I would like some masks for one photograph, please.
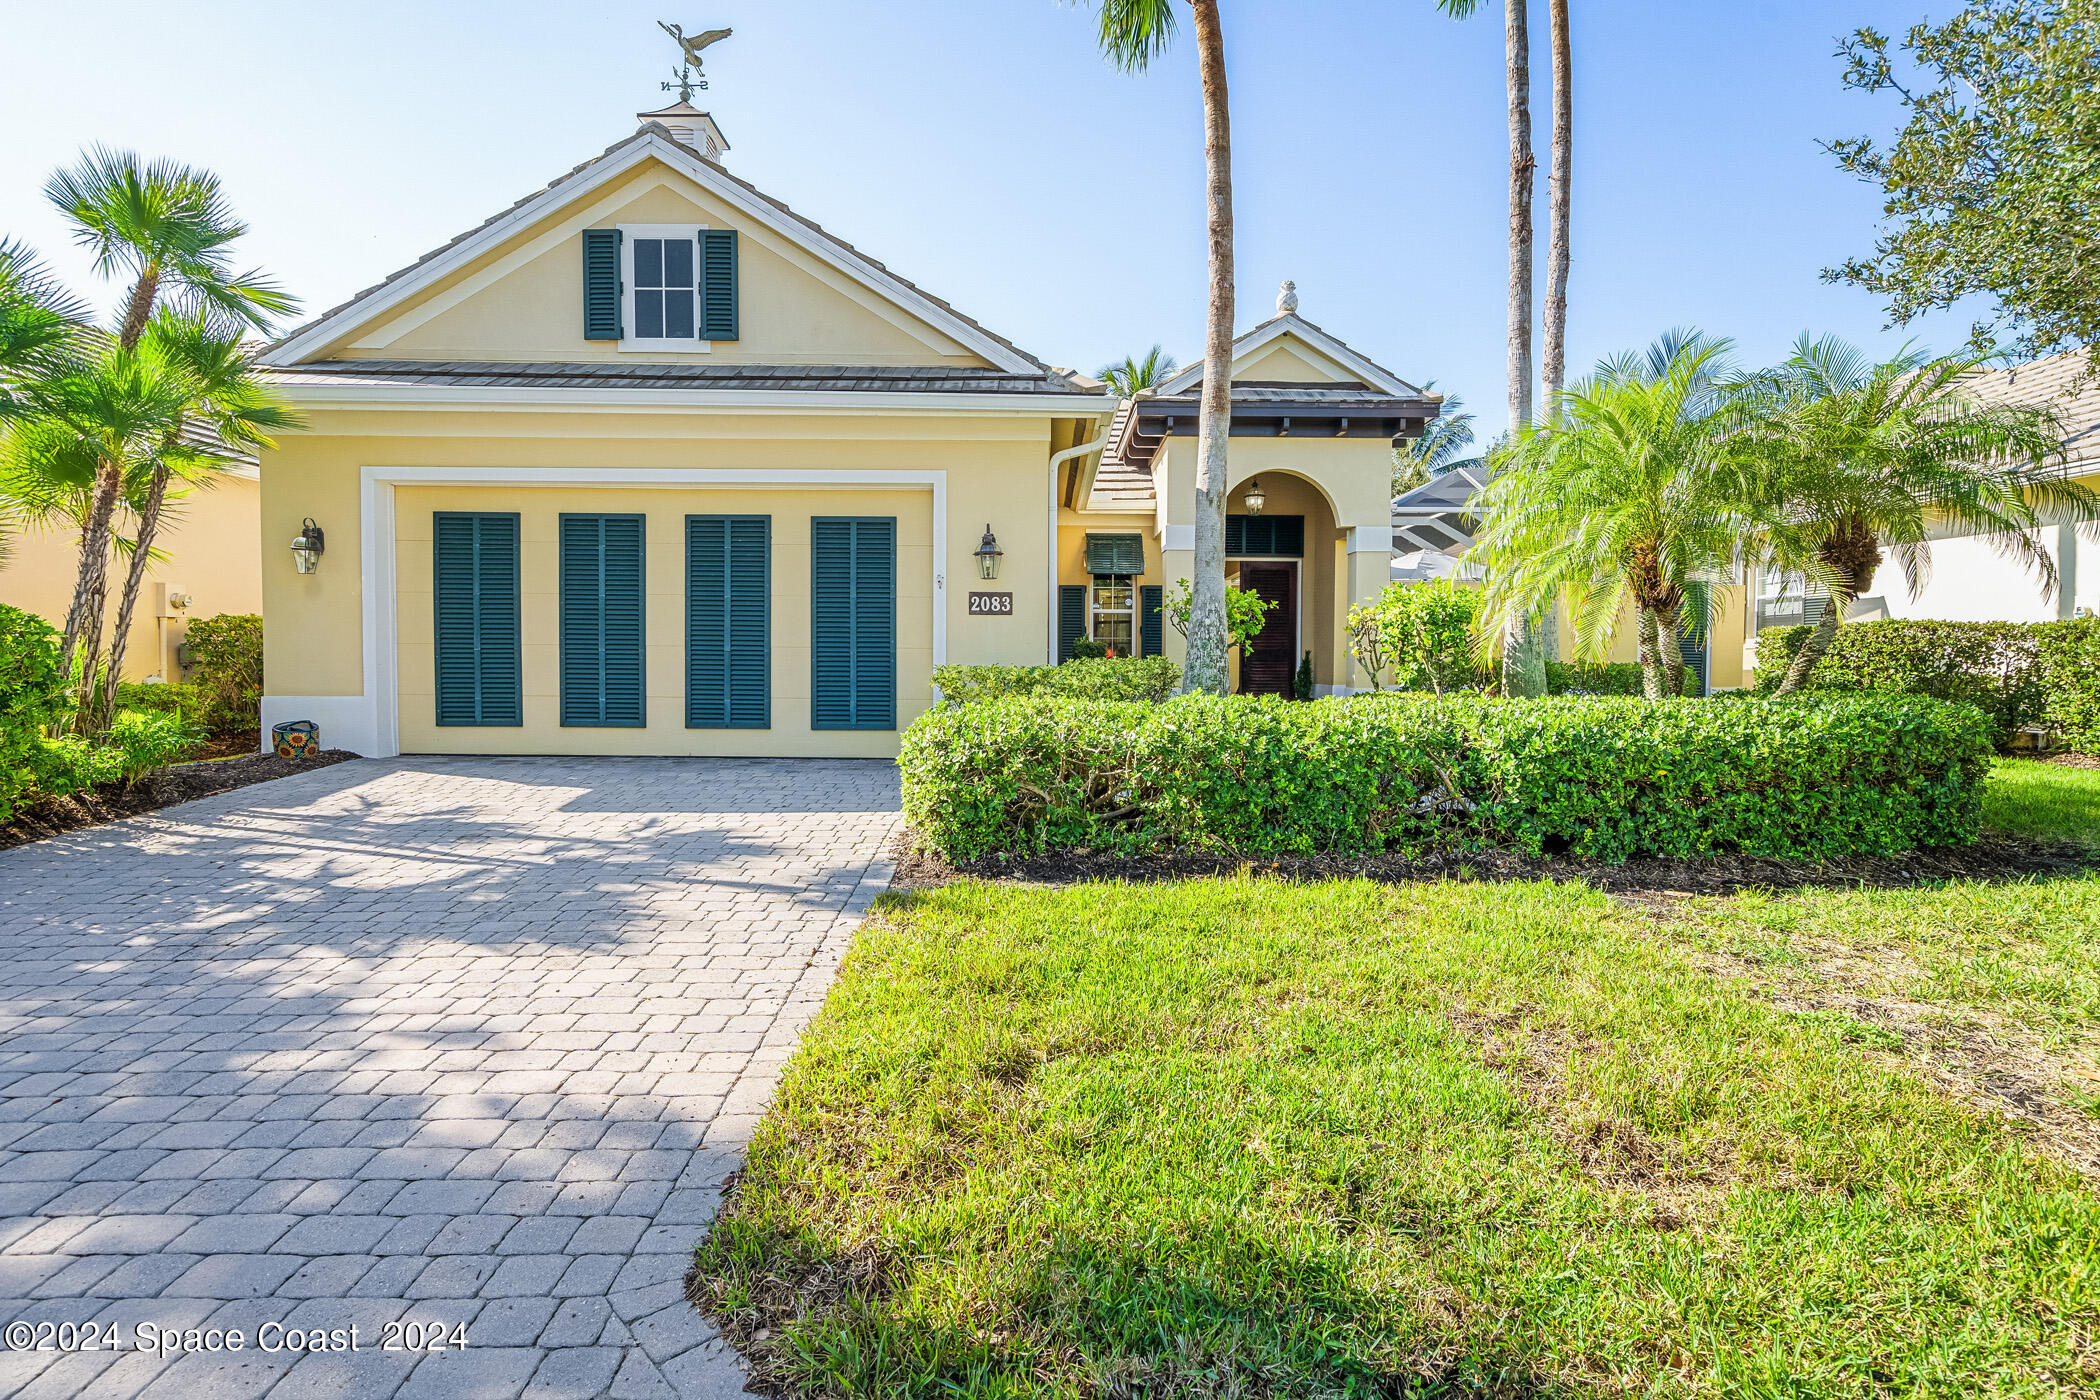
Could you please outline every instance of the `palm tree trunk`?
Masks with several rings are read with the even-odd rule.
[[[1643,606],[1638,609],[1639,647],[1639,661],[1643,676],[1643,692],[1646,699],[1657,700],[1664,698],[1664,680],[1659,653],[1659,626],[1654,609]]]
[[[1227,83],[1217,0],[1193,0],[1192,6],[1204,108],[1209,278],[1204,374],[1199,413],[1191,614],[1184,674],[1186,689],[1224,695],[1227,687],[1228,622],[1225,597],[1224,552],[1234,308],[1234,238]]]
[[[1533,420],[1533,374],[1532,349],[1534,232],[1532,206],[1536,164],[1531,135],[1528,10],[1526,0],[1507,0],[1505,48],[1510,149],[1507,368],[1508,403],[1512,434],[1521,434]],[[1512,615],[1506,623],[1502,643],[1502,689],[1505,697],[1533,698],[1543,693],[1543,667],[1536,658],[1530,618]]]
[[[121,472],[115,463],[105,460],[98,464],[88,513],[82,530],[75,591],[67,616],[61,644],[61,669],[69,668],[85,640],[92,637],[95,650],[99,650],[102,617],[99,602],[110,551],[111,524],[121,485]]]
[[[160,272],[157,264],[149,264],[140,274],[127,298],[125,315],[120,325],[118,340],[121,347],[126,350],[134,349],[141,338],[156,301]]]
[[[1678,698],[1682,696],[1684,685],[1684,665],[1679,634],[1680,612],[1673,611],[1666,615],[1658,611],[1650,614],[1656,634],[1660,688],[1665,698]]]
[[[1850,521],[1833,532],[1819,551],[1836,581],[1824,613],[1791,662],[1775,694],[1790,695],[1802,687],[1813,668],[1829,648],[1855,601],[1870,588],[1883,556],[1876,535],[1861,525]]]
[[[156,466],[139,519],[133,551],[119,603],[108,663],[110,682],[104,693],[97,726],[105,730],[113,723],[116,711],[117,686],[120,682],[132,617],[150,561],[150,552],[165,498],[169,478],[165,466]]]
[[[1569,246],[1572,100],[1572,71],[1567,0],[1548,0],[1553,91],[1549,191],[1548,282],[1543,317],[1542,373],[1546,412],[1549,418],[1555,414],[1555,400],[1565,384],[1565,343],[1567,292],[1570,258]]]

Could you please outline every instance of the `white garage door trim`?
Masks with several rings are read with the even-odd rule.
[[[400,754],[396,663],[397,649],[395,487],[403,485],[449,485],[663,489],[683,487],[766,487],[789,490],[920,489],[932,492],[933,665],[945,665],[947,624],[944,559],[946,554],[946,472],[833,469],[754,471],[726,469],[385,467],[360,467],[363,695],[353,696],[264,696],[262,720],[265,736],[272,724],[291,718],[314,719],[328,742],[375,758]]]

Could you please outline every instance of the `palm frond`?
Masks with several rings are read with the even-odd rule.
[[[1104,55],[1124,71],[1141,72],[1172,43],[1177,27],[1174,0],[1096,0],[1099,19],[1099,41]]]

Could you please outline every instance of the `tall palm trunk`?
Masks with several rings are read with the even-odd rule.
[[[1846,521],[1827,537],[1817,552],[1833,576],[1834,584],[1823,614],[1791,662],[1776,692],[1781,696],[1798,691],[1822,656],[1826,653],[1855,601],[1868,590],[1883,558],[1877,535],[1860,520]]]
[[[1534,220],[1532,211],[1536,164],[1531,132],[1528,10],[1526,0],[1506,0],[1505,58],[1510,148],[1507,385],[1511,432],[1520,436],[1533,420],[1533,357],[1532,353]],[[1504,696],[1535,697],[1545,692],[1545,675],[1537,619],[1513,615],[1505,624],[1502,651],[1502,687]]]
[[[1552,79],[1552,115],[1549,189],[1548,274],[1543,320],[1542,374],[1546,413],[1551,417],[1555,411],[1555,400],[1564,387],[1567,290],[1570,260],[1570,182],[1572,151],[1572,69],[1569,36],[1568,0],[1548,0]]]
[[[1192,7],[1204,109],[1209,279],[1203,385],[1200,397],[1191,608],[1184,673],[1187,690],[1223,694],[1227,687],[1228,628],[1224,574],[1234,308],[1234,232],[1226,72],[1217,0],[1193,0]]]
[[[109,681],[103,693],[97,724],[105,729],[115,721],[117,686],[121,678],[132,618],[150,561],[150,553],[165,500],[170,477],[165,466],[157,463],[141,510],[132,555],[119,602],[107,669]]]

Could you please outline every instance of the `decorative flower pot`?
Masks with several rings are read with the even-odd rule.
[[[301,720],[274,725],[272,730],[276,753],[281,757],[291,759],[313,757],[320,753],[318,726],[313,721]]]

